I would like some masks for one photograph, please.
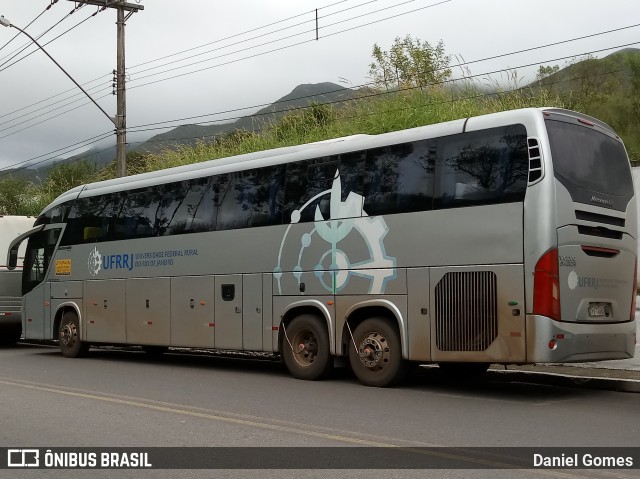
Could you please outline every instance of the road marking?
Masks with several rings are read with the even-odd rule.
[[[393,448],[406,452],[433,457],[455,460],[496,469],[511,469],[531,472],[545,476],[564,478],[588,478],[589,476],[552,470],[524,469],[518,464],[487,459],[459,454],[417,449],[416,447],[404,446],[391,442],[373,441],[337,434],[311,430],[290,425],[279,425],[235,416],[230,412],[228,416],[217,413],[211,413],[181,408],[178,404],[153,402],[140,398],[120,397],[113,395],[105,395],[95,392],[84,392],[78,389],[64,388],[54,385],[35,383],[5,378],[0,378],[0,384],[91,400],[129,406],[179,415],[239,425],[326,439],[353,445],[368,447],[382,447]],[[430,447],[446,447],[441,445],[429,444]],[[417,442],[403,440],[407,442]]]

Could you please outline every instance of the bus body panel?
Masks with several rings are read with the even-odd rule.
[[[215,283],[214,276],[193,276],[171,277],[171,346],[180,347],[215,348]]]
[[[81,321],[81,326],[86,341],[97,343],[118,343],[123,344],[127,342],[126,304],[126,279],[112,279],[110,280],[88,280],[84,281],[85,301],[85,314]]]
[[[440,362],[451,361],[500,362],[524,362],[526,357],[525,340],[523,269],[521,263],[512,265],[483,265],[431,268],[430,276],[432,296],[430,308],[436,318],[431,324],[431,341],[432,361]]]
[[[431,361],[431,326],[433,317],[430,302],[431,298],[430,275],[430,268],[423,267],[421,268],[408,268],[406,272],[407,276],[407,302],[408,300],[407,317],[408,355],[409,359],[419,361]]]
[[[583,362],[604,360],[627,359],[634,358],[636,325],[635,321],[620,323],[609,323],[605,325],[587,325],[580,323],[559,322],[543,316],[533,315],[527,315],[526,320],[527,344],[527,363]]]
[[[158,278],[137,278],[127,279],[125,288],[126,306],[126,334],[128,343],[144,345],[170,345],[170,279],[166,277]]]
[[[579,234],[577,226],[569,225],[558,229],[558,246],[561,317],[563,321],[578,322],[627,322],[633,317],[630,310],[635,286],[633,282],[633,276],[636,256],[634,252],[635,240],[626,234],[621,240],[611,241],[604,241],[600,238]]]
[[[263,324],[263,281],[262,274],[244,274],[242,277],[243,300],[242,305],[242,349],[252,351],[263,351],[263,334],[262,330]]]

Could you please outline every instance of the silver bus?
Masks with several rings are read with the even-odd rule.
[[[21,240],[28,239],[22,283],[25,338],[58,339],[63,356],[80,357],[92,345],[117,344],[139,345],[152,354],[176,347],[269,352],[280,355],[293,377],[312,380],[322,377],[335,365],[348,361],[357,378],[368,386],[387,386],[401,379],[409,363],[434,363],[453,375],[482,372],[492,363],[511,364],[590,361],[631,358],[634,354],[637,239],[636,203],[629,161],[621,139],[604,122],[572,111],[547,108],[509,111],[377,135],[362,135],[248,154],[80,186],[61,195],[38,217],[35,228],[15,241],[10,257]]]

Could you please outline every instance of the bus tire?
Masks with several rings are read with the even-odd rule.
[[[329,339],[328,332],[325,322],[318,317],[310,314],[304,314],[294,318],[284,330],[284,337],[282,343],[282,354],[283,360],[289,372],[297,379],[310,380],[316,380],[326,376],[332,367],[332,363],[329,348]]]
[[[406,375],[408,368],[407,362],[402,358],[401,340],[396,327],[388,319],[375,317],[365,320],[356,327],[353,336],[355,344],[349,344],[349,361],[352,369],[357,378],[362,384],[373,387],[387,387],[399,383]]]
[[[439,369],[446,375],[447,379],[454,381],[464,382],[476,380],[480,378],[485,374],[491,363],[465,362],[444,362],[442,363],[438,363]]]
[[[67,311],[63,315],[59,328],[58,335],[60,349],[64,357],[72,358],[81,357],[86,354],[89,349],[89,344],[80,340],[79,319],[75,312]]]

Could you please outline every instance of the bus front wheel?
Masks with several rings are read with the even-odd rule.
[[[353,334],[353,343],[349,345],[349,361],[352,369],[359,381],[365,385],[375,387],[386,387],[400,382],[404,377],[407,371],[407,362],[403,360],[400,337],[396,327],[389,321],[383,318],[371,318],[364,321],[357,326]]]
[[[58,331],[59,346],[63,356],[71,358],[80,357],[84,355],[89,349],[89,344],[80,340],[79,321],[77,315],[73,312],[68,311],[64,313]]]
[[[283,326],[282,356],[285,364],[290,373],[297,379],[312,380],[320,379],[328,373],[332,365],[329,347],[329,338],[326,324],[319,317],[308,314],[303,314],[293,319],[287,326]]]

